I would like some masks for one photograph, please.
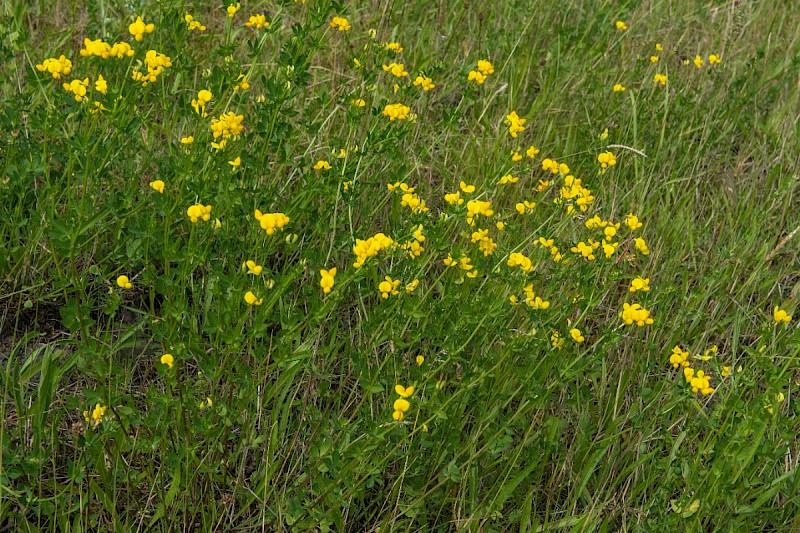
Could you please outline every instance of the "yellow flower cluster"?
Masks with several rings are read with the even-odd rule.
[[[347,19],[339,16],[334,16],[330,22],[330,27],[335,28],[339,31],[347,31],[351,29],[351,27]]]
[[[204,118],[208,115],[205,110],[205,106],[213,99],[213,95],[209,90],[203,89],[198,92],[197,98],[192,99],[191,103],[196,113]]]
[[[312,168],[316,171],[325,170],[329,170],[332,168],[328,161],[322,160],[318,160]]]
[[[192,223],[197,223],[199,220],[208,221],[210,220],[210,216],[212,209],[211,205],[204,206],[202,203],[198,203],[189,207],[187,210],[187,215]]]
[[[471,259],[466,256],[461,256],[459,260],[455,260],[449,252],[448,255],[443,261],[446,266],[451,267],[457,267],[466,272],[468,277],[473,278],[478,275],[478,271],[474,269],[474,265],[471,264]]]
[[[489,74],[494,73],[494,68],[492,64],[487,60],[479,60],[477,64],[477,70],[473,70],[469,72],[468,77],[468,81],[474,81],[478,84],[483,84],[486,80]]]
[[[510,267],[513,267],[517,266],[521,269],[526,272],[531,272],[534,268],[530,258],[521,253],[515,252],[510,254],[506,264]]]
[[[672,350],[669,361],[673,366],[674,369],[678,369],[680,367],[689,367],[690,365],[689,359],[690,353],[681,349],[677,344]]]
[[[569,174],[570,170],[568,166],[564,163],[559,163],[555,160],[549,158],[545,158],[542,162],[542,170],[549,171],[553,174],[558,174],[565,175]]]
[[[120,275],[117,279],[116,282],[119,287],[123,289],[131,289],[133,285],[128,276],[124,275]]]
[[[616,166],[616,158],[614,154],[609,151],[605,151],[607,152],[600,153],[597,158],[599,163],[601,164],[601,168],[604,170],[612,166]]]
[[[512,111],[506,118],[506,122],[509,128],[509,133],[512,138],[517,138],[519,133],[520,133],[526,129],[524,126],[527,120],[523,118],[520,118],[516,112]]]
[[[591,191],[582,185],[582,180],[571,175],[567,175],[564,180],[564,184],[560,191],[560,200],[567,200],[567,213],[571,215],[575,207],[570,203],[574,199],[574,204],[578,206],[581,212],[586,212],[588,208],[594,201],[594,197]],[[569,171],[568,166],[565,170]]]
[[[600,243],[592,239],[588,239],[587,243],[582,241],[578,242],[576,246],[571,247],[570,251],[579,254],[588,261],[592,261],[597,257],[593,254],[595,250],[600,247]]]
[[[474,218],[479,215],[490,217],[494,215],[494,211],[492,208],[492,201],[474,200],[467,201],[467,215],[466,220],[468,225],[473,226],[474,224]]]
[[[355,268],[359,268],[363,265],[367,258],[376,256],[379,252],[388,248],[396,243],[391,238],[380,232],[366,240],[356,239],[356,243],[353,248],[353,252],[356,256],[356,260],[353,265]]]
[[[497,245],[492,238],[488,236],[488,229],[479,229],[471,234],[471,242],[478,244],[479,251],[483,252],[484,256],[488,256],[494,253]]]
[[[141,42],[144,34],[148,34],[152,33],[155,29],[155,25],[151,23],[147,24],[142,19],[140,15],[133,23],[129,25],[129,30],[130,34],[134,37],[137,42]]]
[[[243,126],[242,124],[244,117],[233,112],[229,112],[221,115],[217,118],[212,118],[211,125],[210,124],[214,139],[222,138],[225,139],[238,137],[243,132]]]
[[[410,407],[410,402],[406,399],[413,395],[414,391],[414,387],[410,386],[406,388],[398,384],[395,388],[395,392],[400,396],[393,404],[393,419],[396,421],[401,421]]]
[[[524,201],[516,203],[515,206],[516,211],[523,216],[526,212],[531,212],[535,208],[537,204],[535,202],[531,201],[524,200]]]
[[[69,82],[70,83],[64,82],[62,85],[64,90],[68,92],[73,94],[76,101],[81,102],[85,97],[87,92],[87,88],[89,84],[89,79],[85,78],[84,80],[75,79]]]
[[[156,82],[158,77],[162,74],[164,69],[172,66],[171,58],[154,50],[149,50],[146,54],[144,64],[148,70],[146,74],[139,71],[138,68],[133,72],[132,77],[133,81],[141,81],[143,86]]]
[[[415,86],[419,86],[425,91],[429,91],[436,87],[436,86],[433,82],[432,78],[423,76],[417,76],[413,84]]]
[[[712,394],[716,390],[710,386],[710,381],[711,375],[707,374],[702,370],[697,370],[687,365],[684,369],[684,377],[686,381],[691,387],[694,393],[700,393],[705,396]]]
[[[325,295],[326,294],[330,293],[335,283],[335,276],[338,270],[334,267],[328,270],[322,269],[319,271],[321,276],[320,285]]]
[[[412,212],[416,214],[429,211],[427,206],[425,200],[421,199],[416,193],[411,192],[407,192],[402,195],[401,200],[401,206],[410,208]]]
[[[381,293],[381,297],[386,300],[391,295],[397,295],[400,293],[397,289],[401,282],[400,279],[394,280],[389,276],[385,276],[384,280],[379,283],[378,289]]]
[[[530,284],[522,288],[526,295],[525,302],[526,304],[533,309],[540,309],[544,310],[549,308],[551,302],[543,300],[541,297],[535,295],[532,284]]]
[[[404,50],[400,44],[401,43],[395,42],[389,42],[384,45],[384,48],[389,51],[393,51],[395,54],[399,54],[403,52]]]
[[[633,292],[642,291],[646,292],[650,290],[649,282],[649,278],[636,277],[632,280],[630,285],[629,292]]]
[[[394,76],[399,78],[408,76],[408,72],[405,69],[404,64],[400,64],[393,62],[389,63],[391,64],[386,65],[386,64],[382,65],[383,70],[390,73]]]
[[[653,320],[650,316],[650,312],[639,304],[636,303],[632,304],[628,304],[627,302],[623,304],[623,310],[620,314],[620,316],[626,325],[638,324],[637,326],[642,327],[647,324],[648,325],[653,324]]]
[[[549,250],[554,262],[560,262],[562,259],[562,255],[559,253],[559,249],[554,245],[554,239],[547,239],[544,237],[539,237],[534,243],[535,245],[539,245]]]
[[[254,213],[254,217],[259,223],[261,228],[265,230],[267,234],[271,236],[278,231],[282,231],[284,228],[290,221],[289,217],[280,212],[272,213],[262,213],[260,210],[256,209]]]
[[[60,79],[64,75],[70,74],[72,67],[72,62],[63,55],[58,58],[47,58],[42,63],[35,66],[38,71],[50,73],[54,79]]]
[[[195,19],[192,15],[187,13],[184,17],[184,21],[186,22],[188,31],[206,31],[207,27],[199,21]]]
[[[83,411],[83,415],[86,422],[92,424],[92,426],[96,428],[102,421],[107,408],[106,406],[102,406],[98,403],[94,408],[91,413],[87,410]]]
[[[134,51],[128,43],[122,42],[111,45],[101,39],[91,40],[85,37],[84,42],[84,46],[80,51],[80,56],[85,57],[94,56],[104,58],[102,59],[131,57],[134,55]]]
[[[270,23],[266,19],[265,14],[257,14],[249,17],[249,20],[245,24],[246,27],[253,27],[257,29],[265,29],[269,27]]]
[[[384,109],[382,113],[385,116],[389,117],[390,121],[399,120],[405,120],[408,116],[410,112],[410,107],[404,105],[400,103],[393,104],[387,104]]]
[[[658,73],[654,75],[653,82],[662,86],[665,86],[667,82],[667,76],[664,74],[658,74]]]
[[[773,317],[776,323],[780,324],[781,323],[788,323],[792,320],[792,316],[788,314],[785,310],[775,306],[773,312]]]

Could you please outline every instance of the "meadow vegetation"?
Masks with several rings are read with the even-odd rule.
[[[14,531],[798,531],[800,230],[800,7],[791,2],[465,1],[91,1],[11,0],[2,9],[0,126],[0,529]]]

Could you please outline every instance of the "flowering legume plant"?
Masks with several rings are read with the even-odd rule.
[[[798,529],[798,452],[800,192],[797,73],[799,8],[795,5],[598,2],[339,2],[333,1],[133,2],[76,3],[10,2],[0,18],[4,78],[0,117],[0,385],[3,395],[0,429],[0,528],[17,531],[594,531],[737,531]]]

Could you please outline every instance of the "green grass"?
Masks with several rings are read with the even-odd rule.
[[[220,2],[61,2],[58,15],[48,2],[7,1],[3,13],[0,158],[0,528],[17,531],[787,531],[799,529],[797,420],[800,343],[800,193],[798,91],[800,9],[790,3],[528,2],[246,2],[232,20]],[[584,225],[593,215],[621,224],[632,211],[645,225],[634,232],[621,225],[616,254],[587,262],[569,248],[603,234]],[[595,197],[587,211],[570,215],[558,200],[565,177],[541,170],[544,157],[564,161]],[[402,245],[421,223],[424,252],[415,260],[397,246],[353,268],[355,241],[383,232]],[[692,356],[692,367],[711,374],[712,395],[694,393],[668,359],[676,344],[696,355],[719,346],[707,361]],[[88,101],[78,102],[36,64],[63,53],[74,62],[68,80],[90,78]],[[449,206],[443,196],[459,190],[460,180],[477,187],[463,198],[491,200],[494,215],[466,225],[466,205]],[[221,151],[212,150],[211,119],[229,111],[244,115],[244,131]],[[79,56],[84,38],[131,42],[135,57],[107,60]],[[145,88],[130,78],[150,48],[170,56],[173,65]],[[387,185],[400,181],[414,187],[430,211],[414,214]],[[640,303],[652,313],[652,326],[625,326],[619,315],[624,303]],[[270,237],[254,218],[254,210],[285,213],[291,221]],[[416,387],[403,421],[393,421],[396,384]],[[386,103],[409,105],[417,120],[391,122],[381,114]],[[479,59],[489,59],[496,69],[482,86],[466,81]],[[139,14],[157,27],[138,44],[126,29]],[[495,253],[484,257],[470,235],[483,227],[497,244]],[[504,120],[512,110],[528,120],[518,139],[510,139]],[[202,88],[214,93],[205,118],[195,113],[190,102]],[[195,203],[213,206],[210,220],[192,224],[185,211]],[[446,255],[470,257],[478,276],[444,265]],[[386,275],[400,280],[399,293],[383,300],[377,287]],[[332,293],[322,294],[319,269],[338,268]],[[272,25],[264,31],[243,27],[250,15],[263,11]],[[527,284],[551,306],[537,311],[524,303]],[[531,273],[506,264],[515,251],[532,259]],[[402,61],[410,76],[397,81],[380,66]],[[340,33],[327,24],[336,13],[347,17],[353,29]],[[602,174],[596,156],[609,149],[618,163]],[[427,93],[410,83],[423,71],[437,86]],[[208,25],[205,33],[187,32],[185,12]],[[696,68],[690,60],[720,53],[722,64]],[[534,243],[540,237],[553,238],[564,261]],[[651,291],[629,293],[630,280],[649,277]],[[775,305],[797,316],[787,325],[772,320]],[[98,404],[107,408],[99,425],[83,419]],[[108,80],[108,95],[91,90],[99,73]],[[265,267],[260,277],[246,274],[247,259]],[[248,75],[249,91],[233,91],[240,73]],[[538,205],[520,216],[514,206],[525,199]],[[638,253],[632,238],[644,237],[650,255]],[[398,40],[405,50],[397,57],[383,45]],[[247,290],[264,300],[259,306],[244,303]],[[656,72],[669,75],[665,88],[652,82]],[[569,329],[578,327],[587,340],[574,343]],[[311,170],[318,159],[331,162],[329,171]],[[148,185],[157,178],[166,182],[162,195]],[[496,184],[508,173],[520,178],[517,184]],[[523,156],[531,144],[542,150],[533,160]],[[165,352],[174,355],[173,369],[159,362]],[[132,289],[117,286],[120,274],[131,278]],[[411,295],[403,287],[415,278],[420,284]]]

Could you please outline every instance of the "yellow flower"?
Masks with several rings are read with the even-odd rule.
[[[209,205],[205,206],[200,203],[188,207],[187,211],[187,215],[192,223],[196,223],[200,220],[206,221],[210,220],[210,216],[212,208],[213,207]]]
[[[425,91],[430,91],[437,86],[432,82],[432,78],[429,77],[417,76],[413,84],[415,86],[420,86]]]
[[[162,355],[160,359],[160,363],[168,366],[169,370],[173,368],[174,358],[171,354],[167,353]]]
[[[104,415],[108,407],[102,407],[98,402],[90,414],[88,410],[83,412],[84,418],[87,423],[92,423],[93,427],[97,427],[102,421]]]
[[[509,133],[512,138],[517,138],[518,134],[525,130],[524,124],[526,123],[527,119],[519,117],[515,111],[510,112],[506,118],[506,122],[509,128]]]
[[[277,231],[282,230],[290,221],[289,217],[282,213],[263,213],[259,210],[255,210],[254,218],[258,221],[261,228],[265,230],[267,234],[271,236]]]
[[[410,108],[400,103],[396,103],[394,104],[387,104],[384,109],[382,113],[385,116],[389,117],[390,121],[399,120],[405,120],[408,116],[410,112]]]
[[[477,71],[470,71],[468,74],[468,81],[475,81],[478,85],[483,84],[486,80],[487,76]]]
[[[263,270],[263,266],[259,265],[253,260],[247,260],[245,264],[248,271],[247,274],[260,275]]]
[[[464,182],[465,181],[460,181],[459,188],[460,186],[461,192],[462,191],[466,193],[471,193],[475,192],[476,187],[473,185],[469,185]]]
[[[407,294],[411,294],[415,291],[419,284],[419,280],[418,279],[414,279],[405,286],[405,290]]]
[[[425,359],[424,356],[420,355],[418,355],[415,360],[417,365],[420,366],[424,363]]]
[[[719,55],[715,54],[710,54],[708,59],[709,65],[712,65],[721,63],[721,59]]]
[[[187,13],[184,17],[184,21],[187,23],[187,27],[188,31],[206,31],[207,27],[199,21],[195,19],[192,15]]]
[[[244,74],[240,74],[237,79],[238,84],[234,86],[234,91],[245,91],[250,89],[250,85],[245,75]]]
[[[65,91],[72,93],[76,101],[81,102],[85,97],[87,93],[87,88],[89,84],[89,78],[82,79],[84,80],[74,79],[68,83],[64,82],[62,86]]]
[[[266,18],[264,14],[259,14],[250,16],[248,22],[244,25],[247,27],[254,27],[257,29],[264,29],[269,27],[270,23],[266,21]]]
[[[313,167],[313,169],[317,171],[322,170],[329,170],[332,168],[330,164],[327,161],[323,160],[319,160]]]
[[[255,294],[248,290],[244,296],[245,302],[249,305],[253,306],[254,305],[259,306],[263,304],[263,298],[258,298]]]
[[[414,394],[414,387],[410,386],[406,388],[399,384],[395,386],[395,392],[403,398],[407,398]]]
[[[365,107],[366,103],[364,99],[362,98],[356,98],[351,101],[351,102],[353,106],[362,108]]]
[[[626,89],[626,87],[621,84],[618,83],[613,86],[613,92],[624,92]]]
[[[150,182],[149,186],[156,191],[162,194],[165,188],[165,184],[164,181],[160,180],[156,180],[152,182]]]
[[[582,334],[580,330],[576,328],[573,328],[570,330],[570,334],[573,339],[576,343],[581,343],[585,341],[585,337]]]
[[[387,72],[391,72],[392,75],[399,78],[408,76],[408,72],[405,69],[404,64],[400,64],[393,62],[389,63],[391,64],[386,65],[382,65],[383,70]]]
[[[623,310],[620,315],[626,325],[636,324],[640,327],[646,325],[653,324],[653,320],[650,316],[650,312],[639,304],[632,304],[624,303]]]
[[[226,11],[228,17],[233,18],[238,10],[240,9],[241,5],[237,2],[236,4],[232,4],[227,6]]]
[[[185,136],[187,137],[182,137],[180,140],[181,143],[187,145],[191,145],[194,141],[194,137],[192,136]]]
[[[625,224],[632,230],[636,230],[642,227],[642,224],[637,216],[629,212],[625,219]]]
[[[384,45],[385,50],[393,51],[396,53],[394,54],[399,54],[403,52],[404,50],[398,42],[389,42]]]
[[[477,67],[480,72],[485,75],[493,74],[495,72],[494,67],[490,61],[486,60],[479,60],[477,63]]]
[[[624,21],[618,20],[617,22],[616,20],[615,26],[617,30],[626,30],[629,28],[628,27]]]
[[[688,359],[690,355],[688,351],[685,351],[680,348],[681,347],[676,345],[672,350],[669,361],[672,364],[674,369],[678,369],[680,366],[685,368],[689,367],[690,363]]]
[[[394,280],[389,276],[385,276],[385,280],[379,283],[378,289],[381,293],[382,299],[387,299],[391,295],[398,295],[400,291],[396,290],[400,283],[400,280]]]
[[[137,42],[141,42],[144,34],[150,34],[155,30],[155,26],[151,23],[147,25],[142,19],[140,15],[136,20],[136,21],[129,25],[129,30],[130,34],[134,37]]]
[[[347,31],[351,29],[351,27],[347,19],[339,16],[334,16],[330,23],[330,27],[335,28],[339,31]]]
[[[240,167],[241,163],[241,159],[238,155],[234,160],[231,160],[227,162],[232,166],[234,170],[239,167]]]
[[[95,90],[103,94],[107,94],[107,88],[108,90],[107,82],[103,77],[102,75],[98,75],[98,77],[95,83]]]
[[[645,292],[650,290],[649,283],[649,278],[636,277],[632,280],[630,285],[629,292],[645,291]]]
[[[792,316],[788,314],[785,310],[775,306],[773,313],[773,317],[776,323],[788,323],[792,320]]]
[[[72,62],[63,55],[58,58],[51,58],[45,59],[42,63],[35,66],[38,71],[43,72],[48,72],[55,79],[60,79],[64,75],[70,74],[72,67]]]
[[[597,158],[599,163],[601,164],[601,168],[604,170],[611,166],[616,166],[616,158],[614,154],[610,151],[606,151],[599,154]]]
[[[656,43],[655,46],[655,50],[658,51],[663,51],[663,48],[661,44],[660,43]]]
[[[659,61],[659,56],[655,55],[651,55],[653,56],[650,56],[650,61],[651,63],[655,63]]]
[[[667,82],[667,76],[663,74],[655,74],[653,79],[654,83],[660,84],[661,86],[665,86]]]
[[[644,239],[642,238],[636,238],[635,241],[635,245],[639,252],[643,254],[644,255],[649,255],[650,251]]]
[[[723,378],[728,377],[731,373],[732,367],[730,366],[723,366],[722,368],[721,375]]]
[[[116,282],[119,287],[123,289],[130,289],[132,288],[132,284],[128,277],[125,275],[121,275],[117,278]]]
[[[541,151],[536,147],[532,145],[526,150],[526,156],[532,159]]]
[[[703,58],[699,55],[696,55],[696,56],[693,61],[694,65],[699,69],[703,67],[704,62]]]
[[[320,271],[321,278],[320,285],[324,293],[326,294],[330,293],[334,285],[335,281],[335,276],[337,272],[337,268],[334,267],[328,270],[322,269]]]

